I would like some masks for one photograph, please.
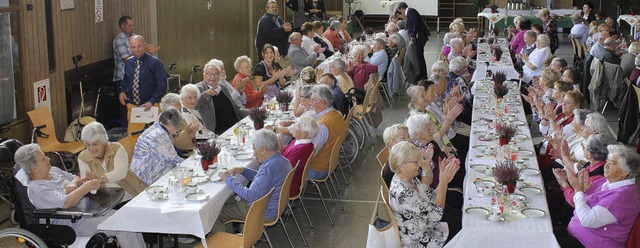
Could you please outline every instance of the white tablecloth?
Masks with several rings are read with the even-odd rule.
[[[170,234],[187,234],[196,236],[204,240],[206,234],[211,231],[212,227],[218,217],[224,203],[233,193],[223,180],[218,182],[209,182],[199,185],[208,196],[208,200],[200,202],[187,201],[186,199],[171,195],[169,199],[161,201],[157,200],[150,200],[148,192],[142,192],[119,210],[97,227],[101,230],[157,233]],[[194,172],[203,171],[199,161],[191,157],[180,165],[194,168]],[[252,160],[233,160],[227,168],[248,166]],[[168,173],[152,184],[167,186],[170,174]],[[219,137],[233,137],[233,127]],[[236,179],[247,182],[241,175],[236,175]],[[240,122],[249,123],[249,116]],[[248,143],[245,147],[252,147]]]
[[[640,16],[633,15],[635,16],[629,15],[621,15],[617,20],[617,21],[619,25],[621,20],[627,22],[630,26],[630,33],[632,37],[635,37],[636,28],[636,24],[639,20],[640,22]]]
[[[493,28],[495,24],[496,23],[506,17],[506,14],[502,13],[495,13],[485,12],[481,12],[476,16],[487,18],[489,21],[489,30],[493,29]]]
[[[513,65],[513,61],[511,59],[509,51],[509,45],[505,38],[497,38],[497,44],[502,48],[503,52],[500,61],[492,61],[493,56],[491,52],[490,47],[486,42],[478,43],[477,48],[477,57],[476,70],[475,70],[471,80],[475,82],[475,81],[484,80],[486,75],[486,69],[490,70],[494,73],[498,71],[502,71],[506,73],[508,79],[515,79],[519,78],[518,72],[514,69]],[[487,67],[487,61],[489,64]]]
[[[537,15],[540,9],[533,9],[517,10],[511,9],[497,8],[498,12],[509,16],[515,16],[519,15],[526,16],[533,16]],[[581,10],[577,9],[551,9],[550,12],[553,16],[553,14],[561,16],[571,15],[575,13],[580,13]],[[482,13],[490,13],[492,9],[488,8],[485,8]]]
[[[474,132],[481,131],[491,131],[488,124],[480,122],[481,117],[495,122],[496,118],[494,110],[486,111],[491,100],[487,100],[489,84],[482,82],[476,82],[478,89],[475,94],[473,116],[470,137],[470,148],[466,162],[466,172],[464,187],[464,199],[462,225],[462,230],[444,247],[555,247],[559,246],[554,236],[541,175],[524,175],[524,182],[518,182],[516,193],[521,193],[519,187],[526,183],[543,190],[540,194],[525,194],[529,203],[527,207],[540,209],[546,212],[544,216],[539,218],[528,218],[510,222],[501,223],[488,221],[483,217],[465,214],[464,209],[471,206],[491,207],[491,197],[479,196],[473,183],[476,178],[482,178],[491,177],[469,168],[472,164],[495,165],[496,161],[494,156],[486,156],[472,147],[482,145],[497,147],[499,141],[480,141]],[[528,137],[518,142],[520,150],[534,151],[534,150],[528,125],[518,126],[518,133]],[[517,93],[509,96],[516,104],[509,108],[509,113],[514,113],[517,120],[525,120],[521,99],[514,88],[509,91]],[[523,162],[529,168],[539,168],[535,156],[526,156],[520,153],[519,158],[529,158]]]

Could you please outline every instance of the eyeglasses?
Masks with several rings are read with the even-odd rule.
[[[219,71],[218,73],[212,73],[206,72],[203,74],[207,77],[219,77],[220,75]]]
[[[419,161],[417,160],[413,161],[407,161],[403,162],[403,164],[410,163],[418,164]]]
[[[94,143],[92,143],[86,142],[84,144],[85,148],[92,148],[97,147],[101,144],[96,142]]]
[[[562,103],[561,101],[562,105],[569,105],[569,104],[573,105],[573,102],[569,101],[562,101]]]

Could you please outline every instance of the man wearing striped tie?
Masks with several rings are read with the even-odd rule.
[[[125,62],[125,75],[120,85],[119,94],[120,103],[125,106],[127,102],[131,103],[137,106],[144,107],[147,112],[154,104],[158,103],[166,92],[166,80],[167,82],[166,72],[162,63],[159,59],[147,53],[145,47],[145,42],[143,37],[139,35],[134,35],[129,39],[131,51],[134,55]]]

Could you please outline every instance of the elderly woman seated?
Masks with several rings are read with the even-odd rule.
[[[438,172],[439,174],[438,165],[440,160],[446,158],[449,153],[452,152],[451,148],[444,145],[441,138],[437,134],[434,129],[433,123],[428,115],[424,114],[417,114],[409,117],[405,122],[408,129],[410,139],[413,144],[420,149],[427,150],[432,146],[434,152],[431,161],[431,168],[435,176],[435,180],[430,184],[434,189],[437,185]]]
[[[450,33],[446,33],[443,38],[443,42],[444,46],[442,48],[442,55],[446,57],[444,58],[448,58],[448,56],[451,52],[452,51],[451,40],[455,39],[456,38],[462,38],[462,37],[461,33],[455,32],[448,32]]]
[[[275,133],[263,129],[255,132],[251,138],[251,144],[253,144],[254,155],[261,165],[257,171],[247,168],[237,167],[232,169],[227,172],[221,172],[220,175],[227,185],[241,200],[236,200],[235,195],[231,196],[224,205],[212,229],[212,233],[225,231],[225,222],[233,219],[240,220],[244,220],[251,204],[268,193],[272,188],[276,188],[266,206],[265,220],[272,220],[276,218],[278,213],[279,195],[286,177],[292,167],[289,161],[279,153],[280,147]],[[252,182],[249,187],[235,179],[236,175],[241,175]]]
[[[198,132],[201,128],[203,126],[201,122],[188,122],[184,129],[180,130],[178,135],[172,137],[175,145],[178,149],[179,154],[182,155],[183,151],[188,151],[192,150],[194,144],[193,142]],[[162,97],[160,104],[162,112],[163,111],[173,108],[179,111],[182,109],[181,99],[180,95],[173,93],[169,93]]]
[[[632,71],[629,77],[629,79],[634,86],[640,87],[640,78],[640,54],[635,57],[635,67]]]
[[[465,43],[463,39],[461,38],[454,38],[450,40],[449,45],[451,47],[451,51],[446,58],[450,61],[457,57],[461,57],[470,62],[472,59],[476,54],[476,52],[469,46],[465,47]]]
[[[431,75],[438,74],[444,77],[446,77],[449,72],[449,69],[447,63],[441,60],[435,61],[431,68]]]
[[[553,97],[554,93],[555,83],[560,79],[561,75],[553,70],[549,68],[543,71],[539,78],[537,77],[533,79],[535,85],[528,88],[529,95],[523,95],[524,98],[531,106],[534,121],[539,124],[543,116],[540,112],[544,112],[545,105],[551,104],[556,112],[562,107],[558,103],[562,101],[562,96],[556,99]],[[560,92],[566,92],[567,91],[564,86],[562,86]]]
[[[108,141],[107,133],[103,125],[98,122],[94,122],[87,125],[82,129],[81,138],[87,148],[78,155],[78,163],[81,177],[88,179],[98,179],[103,187],[121,187],[125,190],[126,195],[123,201],[128,200],[137,195],[145,189],[147,185],[138,178],[129,169],[128,155],[125,149],[120,143]]]
[[[561,159],[560,163],[564,165],[575,165],[570,167],[571,171],[575,172],[581,167],[577,165],[583,165],[589,161],[584,152],[583,148],[587,139],[593,135],[598,134],[602,135],[602,138],[606,140],[606,143],[614,143],[615,139],[611,133],[608,122],[604,116],[599,113],[592,113],[588,110],[578,109],[574,111],[574,120],[572,123],[573,127],[572,128],[575,134],[566,139],[562,138],[556,139],[554,141],[554,147],[559,147],[560,153],[557,148],[555,152],[556,157]]]
[[[375,74],[378,73],[378,67],[375,65],[364,61],[367,56],[367,48],[363,45],[356,45],[351,51],[353,59],[347,66],[347,74],[352,78],[354,83],[354,87],[365,90],[365,85],[368,81],[371,74]]]
[[[159,117],[159,121],[155,123],[145,131],[142,134],[138,139],[135,147],[131,166],[131,170],[148,185],[150,185],[183,161],[184,159],[179,156],[171,137],[178,135],[181,129],[185,127],[186,123],[176,108],[171,108],[162,112]]]
[[[201,127],[196,131],[200,134],[207,136],[213,134],[213,131],[208,130],[205,126],[201,114],[195,109],[197,102],[198,98],[200,94],[198,87],[193,84],[186,84],[181,88],[180,93],[180,98],[182,107],[181,112],[183,118],[188,125],[193,125]]]
[[[604,167],[604,177],[592,182],[589,176],[589,171],[585,170],[579,172],[575,180],[568,181],[575,192],[573,199],[575,206],[574,214],[567,228],[566,234],[562,229],[554,231],[561,247],[624,247],[632,227],[640,211],[640,195],[638,188],[640,181],[640,155],[634,151],[622,145],[609,145],[607,148],[609,153],[607,161]]]
[[[354,87],[354,83],[350,76],[346,73],[346,67],[345,63],[342,59],[338,58],[335,58],[329,61],[329,70],[336,78],[338,82],[338,85],[345,94],[352,88]]]
[[[37,144],[29,144],[21,147],[17,150],[14,156],[15,163],[21,167],[21,169],[16,176],[27,188],[29,200],[37,209],[67,209],[76,206],[85,195],[92,191],[100,189],[101,184],[101,180],[85,178],[85,180],[64,171],[57,167],[52,167],[49,162],[51,160],[42,152]],[[85,217],[73,223],[69,220],[52,219],[52,224],[63,225],[67,225],[73,228],[77,237],[89,237],[98,232],[97,226],[105,220],[116,211],[110,210],[104,216],[94,217]],[[141,234],[125,232],[104,232],[108,235],[115,235],[118,239],[119,243],[124,247],[145,247]],[[84,246],[84,244],[75,244],[79,246]],[[26,175],[24,179],[21,175]]]
[[[449,72],[446,77],[447,79],[446,96],[457,93],[452,92],[452,89],[458,89],[460,95],[464,96],[463,102],[464,110],[462,114],[458,116],[457,120],[462,122],[468,125],[471,125],[471,118],[473,102],[473,97],[470,91],[470,85],[468,85],[472,75],[470,74],[465,74],[467,71],[468,62],[463,58],[461,57],[456,57],[449,62]]]
[[[295,166],[296,171],[291,184],[290,196],[294,196],[298,195],[302,181],[302,175],[308,160],[311,156],[314,149],[314,145],[312,141],[317,132],[317,124],[316,120],[310,117],[300,117],[297,121],[291,128],[291,133],[294,139],[282,150],[282,156],[288,159],[292,166]]]
[[[383,133],[383,140],[385,145],[387,156],[393,146],[398,143],[404,141],[410,141],[408,130],[407,126],[400,124],[395,124],[386,128]],[[388,161],[384,161],[385,163],[382,169],[382,177],[388,188],[390,185],[394,175],[395,175],[390,166]],[[421,163],[422,167],[421,166],[422,170],[429,171],[431,170],[430,163],[430,159],[425,163]],[[430,184],[431,182],[429,178],[426,177],[424,179],[429,181],[423,181],[423,183]],[[427,155],[432,154],[432,148],[428,154],[426,150],[421,151]],[[416,176],[422,181],[422,175]]]
[[[416,178],[419,173],[419,166],[421,154],[420,150],[407,141],[402,141],[391,148],[389,162],[391,169],[395,174],[392,180],[389,190],[389,204],[398,223],[400,234],[400,239],[403,247],[442,247],[447,239],[448,235],[448,225],[444,222],[440,222],[443,216],[446,198],[447,186],[459,168],[459,161],[454,158],[444,160],[440,167],[439,182],[435,190]],[[427,173],[426,177],[434,177]]]
[[[237,72],[232,81],[232,85],[235,87],[240,87],[244,84],[244,94],[246,97],[246,101],[244,107],[248,109],[262,105],[263,96],[267,89],[267,85],[258,86],[258,90],[254,89],[253,85],[250,80],[252,73],[252,67],[251,60],[248,56],[244,55],[237,58],[234,63],[234,67]]]
[[[537,37],[535,50],[529,55],[525,53],[520,53],[515,56],[521,59],[524,64],[523,69],[523,82],[530,82],[534,76],[535,77],[540,76],[545,67],[544,63],[552,54],[549,46],[551,42],[548,35],[542,34]]]
[[[557,114],[553,105],[549,104],[545,105],[543,115],[543,119],[539,125],[540,131],[545,138],[545,140],[539,145],[538,162],[543,172],[547,171],[551,173],[550,169],[553,162],[551,150],[554,149],[553,143],[551,142],[554,138],[558,139],[561,137],[565,139],[569,138],[572,134],[572,124],[574,116],[574,110],[582,107],[583,98],[581,93],[573,91],[568,91],[562,100],[561,112]]]

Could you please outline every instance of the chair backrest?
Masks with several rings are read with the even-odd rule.
[[[118,141],[124,148],[127,153],[128,157],[128,160],[129,164],[131,163],[134,150],[136,142],[133,137],[129,136],[125,136],[125,137]]]
[[[383,181],[382,183],[380,193],[383,197],[382,197],[384,202],[385,210],[386,210],[389,217],[390,227],[388,228],[393,228],[396,239],[398,246],[398,247],[402,247],[400,237],[399,227],[396,219],[394,214],[389,205],[389,194],[388,189],[384,183]]]
[[[296,171],[295,166],[287,175],[284,182],[283,182],[281,190],[280,189],[278,208],[278,214],[276,218],[272,223],[275,224],[282,214],[288,205],[289,200],[290,190],[291,184]],[[296,163],[297,167],[299,163],[299,160],[297,165]]]
[[[382,176],[383,171],[382,169],[379,177],[381,188],[381,192],[383,199],[386,204],[388,204],[389,200],[389,188],[384,180],[384,179]]]
[[[38,137],[36,143],[43,147],[47,147],[47,146],[59,144],[59,142],[57,139],[55,131],[55,127],[52,116],[48,106],[44,106],[37,109],[32,110],[27,113],[33,127],[42,126],[40,125],[45,125],[44,128],[40,129],[43,133],[48,135],[48,137]]]
[[[574,38],[570,38],[574,54],[576,56],[578,55],[577,48],[576,40]]]
[[[310,167],[309,165],[310,165],[312,158],[316,151],[317,147],[318,146],[314,145],[314,148],[309,157],[304,165],[305,166],[301,177],[300,184],[300,190],[299,190],[297,195],[293,197],[289,197],[290,200],[294,200],[300,198],[305,188],[307,181],[308,175],[308,171]]]
[[[264,218],[268,201],[272,195],[276,188],[272,188],[269,193],[257,200],[253,202],[248,211],[245,221],[243,232],[243,243],[242,247],[247,248],[252,247],[262,236],[264,228]]]
[[[346,133],[337,138],[332,148],[329,163],[329,169],[328,173],[327,178],[330,177],[331,173],[337,168],[339,161],[339,154],[340,148],[342,144],[346,137]]]
[[[632,85],[633,88],[636,94],[637,99],[639,107],[640,110],[640,88],[636,87],[638,86]]]
[[[141,134],[141,133],[134,135],[131,133],[134,132],[139,131],[144,129],[147,124],[145,123],[132,123],[131,120],[131,114],[132,108],[138,107],[135,105],[130,103],[126,105],[128,112],[127,110],[127,115],[128,127],[127,132],[128,136],[132,138],[135,141]],[[158,107],[158,111],[160,111],[159,103],[155,103],[153,107]]]
[[[355,110],[355,106],[353,106],[349,111],[349,112],[346,117],[345,120],[346,125],[349,126],[353,117]]]
[[[583,43],[579,40],[574,38],[576,46],[576,50],[578,58],[583,59],[584,59],[585,55],[585,51],[583,45]]]
[[[628,248],[635,248],[640,247],[640,216],[638,216],[635,221],[634,225],[633,225],[628,237],[627,242],[625,247]]]
[[[384,166],[388,160],[389,154],[389,149],[385,146],[377,155],[376,157],[381,167],[385,167]]]

